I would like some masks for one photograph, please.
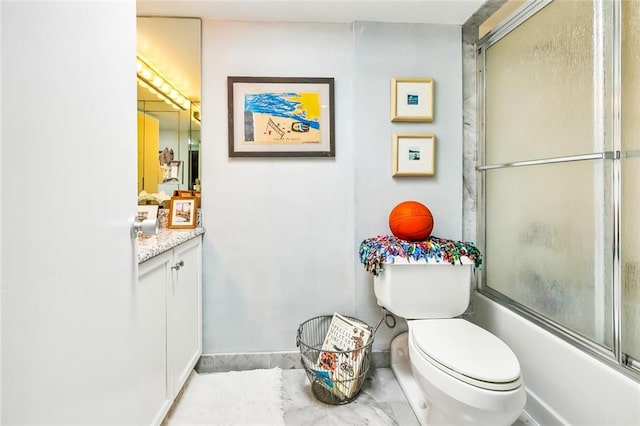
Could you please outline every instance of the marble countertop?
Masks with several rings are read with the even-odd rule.
[[[157,235],[148,236],[142,235],[137,237],[137,253],[138,263],[141,263],[151,258],[167,251],[180,244],[196,237],[206,232],[203,227],[197,227],[192,229],[178,229],[160,228]]]

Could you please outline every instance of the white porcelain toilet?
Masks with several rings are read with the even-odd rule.
[[[469,305],[472,262],[463,257],[463,264],[456,264],[416,261],[407,262],[405,258],[396,258],[394,263],[385,263],[382,270],[374,279],[374,291],[379,304],[394,314],[407,319],[408,331],[397,336],[391,343],[391,366],[420,423],[424,425],[510,425],[520,416],[526,401],[526,395],[517,358],[507,345],[491,333],[459,317]]]

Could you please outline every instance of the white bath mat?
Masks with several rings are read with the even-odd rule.
[[[194,374],[191,378],[181,397],[164,423],[168,425],[284,425],[284,419],[282,397],[282,370],[278,368],[205,374]]]

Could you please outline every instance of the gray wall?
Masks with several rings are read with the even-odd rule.
[[[417,200],[428,206],[434,217],[433,235],[454,239],[462,238],[462,80],[461,28],[457,26],[440,25],[357,23],[354,28],[355,38],[354,97],[351,101],[354,112],[353,131],[354,158],[355,216],[353,250],[357,253],[359,244],[363,239],[380,234],[389,234],[388,214],[396,204],[405,200]],[[394,77],[432,77],[435,81],[435,113],[433,123],[390,123],[390,80]],[[392,137],[394,133],[434,133],[436,137],[436,172],[434,177],[391,177]],[[358,263],[355,270],[356,284],[355,303],[357,316],[374,323],[381,315],[372,288],[372,278]],[[376,335],[376,347],[388,349],[390,339],[403,329],[390,330],[382,326]]]
[[[203,222],[207,230],[204,242],[203,319],[204,353],[233,353],[294,351],[297,325],[310,317],[339,311],[375,324],[379,316],[369,277],[358,262],[358,245],[366,237],[388,233],[387,214],[400,200],[415,199],[429,206],[435,217],[434,235],[458,239],[462,234],[462,126],[461,31],[459,26],[382,24],[378,23],[328,24],[229,22],[203,20],[203,100],[202,159]],[[230,75],[335,77],[336,153],[335,159],[258,158],[230,159],[227,154],[227,108],[226,77]],[[435,78],[436,102],[434,123],[390,123],[390,81],[392,77],[430,77]],[[432,178],[391,178],[392,133],[427,133],[436,133],[436,176]],[[387,349],[390,337],[400,331],[379,330],[375,347]]]

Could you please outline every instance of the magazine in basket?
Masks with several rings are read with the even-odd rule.
[[[334,313],[322,346],[322,350],[317,361],[320,368],[328,372],[331,380],[327,382],[329,390],[340,397],[351,398],[358,390],[359,378],[365,354],[363,349],[371,337],[371,332],[368,327],[358,322],[349,319],[337,313]]]

